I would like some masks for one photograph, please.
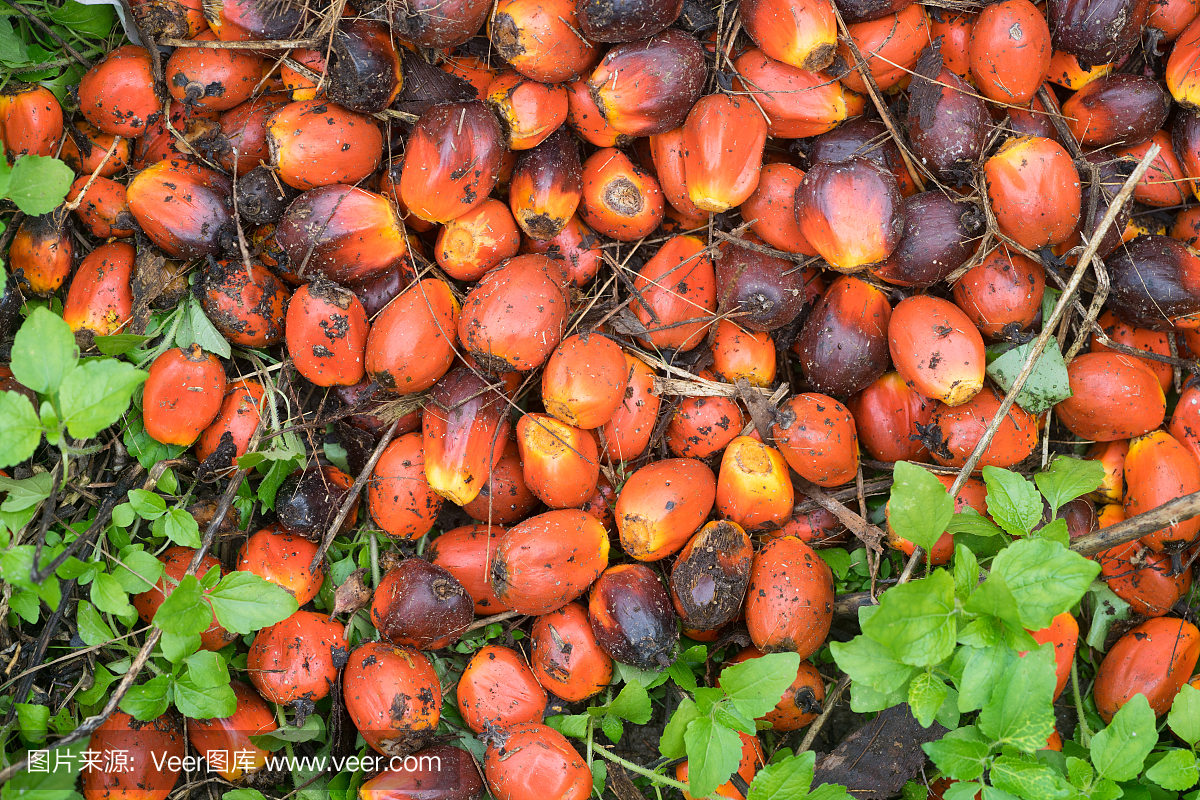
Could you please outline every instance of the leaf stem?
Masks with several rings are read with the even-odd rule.
[[[1077,660],[1072,661],[1071,677],[1073,697],[1077,713],[1078,723],[1080,730],[1082,743],[1085,748],[1090,746],[1091,734],[1087,726],[1080,687],[1077,665]]]
[[[619,764],[626,769],[649,778],[656,783],[661,783],[683,791],[689,791],[688,785],[679,781],[672,779],[622,758],[608,751],[602,746],[596,746],[593,752],[612,762]]]

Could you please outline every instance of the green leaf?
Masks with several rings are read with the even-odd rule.
[[[990,787],[982,787],[980,783],[976,782],[960,782],[950,785],[943,794],[943,800],[975,800],[979,793]]]
[[[224,663],[216,652],[200,651],[186,657],[187,672],[175,682],[175,705],[185,716],[197,719],[224,718],[232,715],[237,707],[236,697],[230,684],[230,676]]]
[[[42,438],[43,428],[33,405],[27,397],[15,391],[0,392],[0,467],[10,467],[21,463],[32,456]]]
[[[852,800],[852,796],[845,787],[835,784],[824,784],[815,788],[806,796],[806,800]]]
[[[913,715],[923,727],[929,727],[948,696],[948,688],[942,679],[929,672],[924,672],[915,676],[909,685],[908,702]]]
[[[951,671],[959,673],[962,677],[956,682],[959,688],[958,709],[963,713],[980,709],[990,698],[998,680],[1016,660],[1016,653],[1007,646],[999,644],[985,647],[962,646],[956,651]]]
[[[311,741],[324,741],[326,734],[326,728],[320,714],[310,714],[301,726],[286,726],[265,734],[250,737],[253,744],[266,749],[279,749],[270,745],[277,744],[281,746],[285,742],[301,743]]]
[[[600,729],[612,742],[619,743],[624,734],[624,727],[622,721],[609,713],[600,718]]]
[[[1067,796],[1070,792],[1064,781],[1049,767],[1038,762],[1011,756],[1001,756],[992,763],[989,775],[991,782],[995,787],[1019,797],[1036,798],[1050,800]]]
[[[82,439],[93,438],[101,431],[118,421],[128,409],[133,392],[147,379],[149,373],[137,369],[128,363],[111,358],[87,362],[64,378],[60,391],[60,404],[67,430],[72,436]]]
[[[0,17],[0,64],[13,67],[25,66],[29,63],[26,44],[23,40],[13,29],[11,24],[7,18]],[[4,168],[4,174],[7,178],[7,160],[0,159]],[[4,182],[1,186],[6,190],[8,182]]]
[[[684,737],[688,761],[688,783],[693,797],[707,797],[728,781],[737,768],[741,760],[742,744],[738,733],[716,723],[710,718],[703,717],[695,720],[687,727]]]
[[[1064,519],[1054,519],[1039,529],[1029,534],[1034,537],[1044,538],[1059,543],[1065,547],[1069,547],[1070,543],[1069,529]]]
[[[1078,758],[1069,756],[1065,758],[1067,769],[1067,774],[1069,782],[1074,786],[1081,789],[1088,787],[1093,782],[1094,776],[1094,771],[1089,761]]]
[[[978,585],[964,605],[964,609],[970,613],[988,615],[1001,619],[1006,624],[1020,629],[1020,619],[1015,599],[1005,583],[1003,576],[993,573],[983,583]]]
[[[92,582],[90,596],[97,609],[118,616],[125,616],[135,613],[127,594],[119,582],[113,575],[106,573],[99,573]]]
[[[865,684],[882,693],[894,692],[908,682],[916,670],[912,666],[902,663],[888,646],[861,634],[847,643],[831,641],[830,648],[838,667],[852,678],[853,684]]]
[[[211,626],[213,617],[212,609],[207,602],[198,579],[193,574],[184,577],[159,607],[154,616],[153,625],[161,630],[181,636],[200,634]]]
[[[1047,627],[1058,614],[1068,610],[1079,601],[1099,572],[1100,565],[1049,540],[1034,538],[1016,541],[995,557],[992,564],[992,572],[1001,576],[1015,599],[1025,628],[1037,630]]]
[[[5,500],[0,505],[0,510],[7,512],[13,512],[23,510],[37,505],[50,496],[53,489],[53,477],[48,473],[40,473],[27,479],[17,480],[0,476],[0,492],[6,492]]]
[[[577,715],[557,715],[549,717],[545,720],[546,724],[567,736],[582,739],[587,737],[588,726],[591,718],[589,714],[579,714]]]
[[[31,216],[39,216],[49,213],[62,203],[75,178],[74,173],[64,162],[55,158],[26,154],[18,157],[12,167],[6,196],[16,204],[19,210]]]
[[[120,703],[119,708],[140,721],[153,720],[165,713],[171,701],[172,680],[170,675],[160,675],[139,686],[131,687]]]
[[[152,528],[154,534],[158,536],[164,536],[176,544],[193,548],[199,548],[202,542],[199,532],[198,524],[191,513],[183,509],[177,508],[172,508],[164,515],[154,521]]]
[[[1016,747],[1027,752],[1033,752],[1044,747],[1054,728],[1053,696],[1056,683],[1054,649],[1049,643],[1019,658],[1000,675],[990,698],[980,712],[977,722],[980,731],[994,741]]]
[[[948,532],[957,537],[961,535],[966,536],[975,536],[983,538],[1001,535],[1003,531],[993,522],[970,506],[965,506],[962,511],[954,514],[947,528]]]
[[[1052,339],[1038,359],[1037,364],[1015,400],[1021,408],[1036,416],[1071,396],[1070,385],[1065,363],[1056,339]],[[1009,390],[1031,354],[1033,342],[1011,349],[987,365],[987,374],[1005,393]]]
[[[1088,646],[1103,652],[1105,640],[1112,625],[1115,621],[1128,619],[1132,611],[1128,602],[1119,597],[1103,581],[1096,581],[1089,588],[1088,593],[1094,596],[1094,608],[1091,625],[1085,640]]]
[[[971,595],[978,585],[980,572],[977,559],[974,553],[964,545],[958,544],[955,549],[954,569],[955,593],[957,598],[964,600]]]
[[[135,349],[140,345],[155,337],[132,334],[117,334],[106,336],[94,336],[94,344],[102,354],[112,357],[123,355]]]
[[[46,742],[48,725],[51,710],[49,706],[23,703],[16,703],[15,707],[21,738],[33,744],[40,744]]]
[[[227,630],[241,634],[247,634],[282,621],[298,610],[295,597],[282,588],[249,572],[239,570],[226,575],[208,596],[219,623]]]
[[[747,800],[790,800],[790,798],[803,798],[807,796],[814,776],[815,768],[815,752],[807,751],[802,753],[790,756],[760,769],[751,782]]]
[[[255,789],[233,789],[227,791],[222,794],[222,800],[266,800],[263,794],[259,791]]]
[[[1191,750],[1174,749],[1167,752],[1165,756],[1147,770],[1146,777],[1166,789],[1173,791],[1182,791],[1190,788],[1196,784],[1200,777],[1195,754]]]
[[[199,633],[194,634],[180,635],[164,631],[160,639],[160,644],[164,657],[173,664],[181,663],[186,657],[194,653],[199,649],[201,642],[201,637]]]
[[[42,762],[49,768],[45,771],[32,771],[26,770],[19,772],[0,788],[0,797],[4,800],[79,800],[82,796],[75,790],[83,760],[81,755],[89,740],[85,740],[65,747],[48,756],[48,760]],[[61,754],[62,769],[53,769],[59,762]]]
[[[105,643],[115,638],[115,634],[103,619],[92,604],[86,601],[80,601],[78,605],[77,617],[79,636],[88,646],[97,646]]]
[[[652,714],[651,702],[647,691],[639,682],[626,683],[619,695],[612,702],[609,707],[609,713],[639,725],[647,724]]]
[[[112,573],[124,590],[132,594],[142,593],[151,589],[154,584],[158,582],[165,570],[163,563],[149,553],[144,551],[140,545],[131,545],[121,549],[118,558],[121,564]]]
[[[1133,780],[1141,771],[1145,759],[1157,742],[1156,718],[1144,694],[1138,694],[1129,700],[1114,716],[1108,727],[1093,736],[1091,743],[1092,762],[1101,776],[1117,781]]]
[[[943,534],[954,513],[954,504],[945,487],[933,474],[916,465],[901,461],[895,464],[894,481],[888,506],[888,521],[893,531],[929,552]]]
[[[1025,536],[1041,521],[1043,508],[1041,497],[1033,483],[1011,471],[986,465],[981,472],[987,487],[987,506],[989,514],[1011,536]]]
[[[186,303],[184,313],[176,333],[175,344],[183,349],[194,343],[199,345],[206,351],[227,359],[231,357],[231,349],[227,340],[212,324],[195,298],[189,295]]]
[[[1189,684],[1184,684],[1175,698],[1171,709],[1167,717],[1167,724],[1176,735],[1190,746],[1194,746],[1200,739],[1200,691]]]
[[[74,32],[98,38],[106,38],[113,29],[115,20],[113,8],[108,5],[85,5],[74,0],[66,0],[63,5],[50,11],[49,17]]]
[[[1050,504],[1052,518],[1062,506],[1074,499],[1095,490],[1101,483],[1104,477],[1104,467],[1099,461],[1085,460],[1059,455],[1051,463],[1047,469],[1035,475],[1034,479],[1038,488]]]
[[[63,318],[43,306],[38,306],[26,319],[13,339],[12,358],[9,368],[18,382],[40,394],[52,394],[57,391],[63,380],[79,361],[79,348],[75,343],[75,336]]]
[[[849,573],[852,562],[850,554],[845,550],[839,547],[831,547],[817,550],[816,552],[829,567],[836,580],[845,580]]]
[[[166,513],[167,506],[165,500],[162,496],[150,491],[139,489],[133,489],[128,494],[130,506],[136,514],[144,519],[151,520],[156,519]]]
[[[749,718],[753,719],[764,715],[774,709],[784,693],[796,679],[797,671],[800,665],[800,656],[795,653],[773,653],[729,666],[722,670],[718,683],[726,692],[730,703]]]
[[[757,725],[755,720],[744,715],[734,706],[722,703],[718,703],[712,710],[712,717],[718,723],[734,730],[750,735],[755,735],[757,731]]]
[[[953,651],[957,633],[953,578],[944,570],[935,570],[929,577],[893,587],[882,595],[879,609],[863,625],[863,632],[877,641],[888,643],[901,662],[915,666],[932,666],[940,663],[950,656]]]
[[[684,738],[684,733],[691,722],[698,719],[701,715],[695,703],[690,698],[683,698],[667,723],[660,738],[659,747],[660,752],[664,757],[673,759],[683,757],[686,753]]]
[[[923,749],[933,762],[935,766],[949,777],[959,781],[969,781],[974,780],[983,774],[990,751],[990,741],[973,726],[968,726],[947,733],[941,740],[922,745]]]

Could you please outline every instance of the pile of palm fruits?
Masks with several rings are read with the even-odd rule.
[[[738,659],[790,650],[809,660],[827,642],[835,582],[818,549],[848,544],[855,486],[903,461],[927,464],[949,488],[962,466],[1035,470],[1052,450],[1102,462],[1104,485],[1063,511],[1076,537],[1200,490],[1200,333],[1200,4],[1192,0],[1003,0],[993,3],[833,0],[429,0],[299,3],[246,0],[133,1],[143,45],[121,45],[85,73],[68,109],[41,86],[9,83],[0,98],[0,128],[8,155],[60,156],[79,175],[63,207],[11,230],[0,322],[9,336],[24,302],[51,300],[86,348],[119,334],[145,334],[154,314],[193,301],[234,349],[228,360],[182,341],[153,358],[141,402],[145,431],[159,443],[189,447],[201,473],[224,481],[280,414],[309,429],[307,465],[282,483],[274,510],[242,544],[238,563],[310,603],[324,580],[322,558],[331,538],[368,527],[386,534],[405,555],[375,585],[369,617],[380,638],[349,650],[344,625],[305,608],[255,637],[237,712],[274,723],[268,702],[311,708],[339,685],[350,717],[369,746],[386,755],[428,752],[447,688],[426,654],[455,644],[480,615],[527,621],[527,650],[495,645],[477,651],[453,692],[464,722],[490,742],[482,773],[496,798],[587,797],[593,777],[566,737],[542,723],[548,697],[578,704],[609,686],[615,661],[653,671],[671,665],[681,636],[713,642],[738,625],[751,645]],[[1166,616],[1192,588],[1188,548],[1200,528],[1187,518],[1100,555],[1111,588],[1147,618]],[[1046,330],[1064,359],[1069,388],[1049,411],[1009,403],[988,362]],[[818,716],[827,681],[808,660],[768,721],[776,731],[798,730]],[[483,790],[465,751],[434,745],[455,766],[466,798]],[[971,476],[956,501],[987,515],[984,481]],[[147,624],[172,588],[163,582],[135,602]],[[159,557],[179,580],[195,551],[172,547]],[[321,450],[327,425],[351,468],[337,468]],[[85,786],[89,800],[129,786],[127,775]],[[282,411],[281,374],[309,404]],[[216,650],[237,639],[214,622],[202,646]],[[944,565],[955,545],[947,533],[927,557]],[[263,370],[252,354],[282,358],[283,371]],[[154,797],[165,797],[176,776],[158,773]],[[894,533],[886,543],[911,557],[915,546]],[[397,792],[387,771],[366,785]]]

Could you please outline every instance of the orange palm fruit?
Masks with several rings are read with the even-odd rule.
[[[579,213],[584,222],[597,232],[622,241],[635,241],[648,235],[658,227],[663,215],[663,193],[655,177],[637,165],[624,153],[614,148],[604,148],[593,153],[583,165],[583,190]]]
[[[160,443],[190,446],[218,414],[225,394],[226,382],[224,369],[219,358],[212,354],[205,354],[199,345],[194,344],[185,349],[172,348],[159,355],[150,367],[143,394],[143,419],[147,433]]]
[[[436,104],[421,115],[408,139],[405,156],[405,167],[399,181],[399,196],[408,210],[421,219],[431,222],[445,223],[467,213],[486,199],[499,180],[502,155],[506,150],[501,126],[490,110],[480,101]]]
[[[729,443],[723,454],[716,489],[716,507],[719,514],[751,533],[777,529],[784,525],[793,514],[794,492],[788,472],[788,465],[781,452],[747,436],[739,436]]]
[[[1051,56],[1050,31],[1043,13],[1029,0],[1002,0],[1002,2],[985,7],[980,13],[973,26],[969,48],[972,75],[982,94],[994,101],[1019,105],[1029,103],[1043,82],[1049,69]]]
[[[599,430],[603,454],[613,461],[630,461],[644,453],[649,444],[658,415],[661,399],[652,393],[654,384],[654,370],[639,358],[627,352],[623,352],[626,370],[626,389],[621,394],[621,401],[610,418]]]
[[[714,323],[717,300],[714,266],[703,241],[695,236],[676,235],[667,240],[634,278],[634,287],[641,297],[632,304],[634,314],[647,331],[641,338],[655,347],[684,350],[691,350],[700,344],[708,327]]]
[[[734,384],[740,379],[746,380],[752,387],[769,387],[774,380],[776,372],[776,351],[774,342],[768,333],[745,331],[733,322],[723,318],[717,325],[712,344],[713,359],[712,370],[723,381]]]
[[[547,412],[567,424],[584,429],[598,428],[609,421],[623,401],[628,378],[625,354],[614,341],[597,333],[570,336],[562,341],[547,361],[542,376],[542,399]]]
[[[815,165],[805,175],[796,193],[795,213],[799,228],[806,241],[838,271],[853,273],[886,260],[899,243],[904,231],[903,200],[894,176],[884,168],[867,158],[856,157],[844,162],[822,162]]]
[[[515,219],[527,236],[537,240],[551,239],[558,235],[574,216],[581,200],[583,187],[582,169],[576,144],[568,132],[559,129],[536,147],[519,157],[509,183],[509,206]]]
[[[837,45],[837,25],[832,2],[828,0],[739,0],[738,8],[744,31],[765,54],[777,61],[802,69],[816,71],[828,67],[835,56]]]
[[[766,120],[750,98],[733,96],[721,93],[703,97],[692,107],[683,126],[685,179],[691,201],[701,210],[719,213],[739,205],[749,197],[757,186],[767,132]]]
[[[525,150],[534,148],[561,126],[567,117],[568,97],[566,88],[560,85],[550,85],[531,80],[512,70],[506,70],[497,75],[488,87],[484,100],[501,119],[509,134],[508,140],[511,150]]]
[[[1131,440],[1124,464],[1125,491],[1124,508],[1127,517],[1146,512],[1174,499],[1200,491],[1200,466],[1193,454],[1169,433],[1162,430],[1156,430]],[[1156,551],[1175,551],[1194,541],[1200,533],[1200,516],[1175,523],[1142,537],[1140,542]]]
[[[1064,241],[1073,233],[1080,216],[1082,198],[1080,179],[1069,154],[1059,143],[1043,137],[1027,136],[1009,139],[984,165],[987,194],[1001,232],[1031,251]],[[1004,0],[1008,2],[1027,2],[1027,0]]]
[[[897,372],[921,395],[952,406],[967,402],[982,388],[986,369],[984,345],[980,332],[962,310],[949,301],[927,295],[917,295],[902,300],[893,310],[888,329],[890,353]]]
[[[436,493],[461,506],[473,501],[482,489],[508,438],[510,426],[505,398],[469,368],[459,367],[442,377],[434,386],[422,417],[426,480]]]
[[[132,284],[135,261],[135,251],[133,245],[123,242],[109,242],[98,247],[82,259],[68,291],[61,315],[73,331],[89,330],[98,335],[112,335],[120,332],[130,322],[134,304]]]
[[[599,475],[599,460],[596,440],[591,433],[544,414],[529,413],[521,416],[516,426],[516,435],[520,453],[525,484],[533,494],[550,508],[573,508],[582,505],[595,491]]]
[[[814,393],[802,393],[791,398],[780,407],[780,415],[772,430],[772,437],[791,468],[808,480],[822,486],[838,486],[856,478],[858,467],[858,445],[855,421],[845,406],[830,397]]]
[[[434,251],[435,260],[450,277],[464,281],[476,281],[504,260],[517,254],[521,239],[517,224],[508,208],[499,200],[490,197],[476,208],[446,223],[439,229]]]
[[[618,498],[615,514],[622,547],[633,558],[643,561],[660,560],[678,551],[700,526],[713,507],[716,494],[716,480],[711,470],[702,462],[692,459],[665,459],[638,469],[626,481]]]
[[[771,59],[759,49],[753,48],[738,56],[734,63],[738,74],[737,88],[742,91],[753,91],[767,118],[769,135],[776,138],[802,138],[820,135],[833,129],[848,118],[863,113],[864,100],[848,88],[852,72],[846,76],[847,81],[840,80],[824,72],[817,72],[796,68]]]

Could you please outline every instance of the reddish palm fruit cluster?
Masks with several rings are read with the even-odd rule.
[[[1027,342],[1047,320],[1046,285],[1061,286],[1139,158],[1160,150],[1094,251],[1107,268],[1108,300],[1094,330],[1072,320],[1065,333],[1091,344],[1067,365],[1071,394],[1045,416],[1011,405],[976,466],[1017,467],[1049,437],[1089,442],[1107,477],[1094,499],[1072,509],[1086,530],[1200,490],[1200,385],[1177,386],[1171,359],[1200,356],[1200,212],[1200,25],[1195,4],[1006,0],[961,14],[909,1],[739,0],[740,30],[682,16],[679,1],[523,0],[387,3],[328,27],[299,3],[270,14],[241,0],[133,4],[146,29],[187,45],[162,49],[163,84],[145,47],[119,46],[82,76],[75,119],[42,87],[12,84],[0,94],[0,131],[8,156],[58,153],[78,173],[70,208],[23,221],[11,239],[0,323],[9,328],[22,296],[62,295],[68,324],[93,336],[144,332],[145,315],[135,312],[143,255],[176,279],[148,302],[169,309],[187,290],[235,351],[228,361],[182,342],[151,363],[142,401],[146,433],[164,444],[191,446],[210,470],[229,470],[252,448],[282,399],[245,356],[252,348],[284,354],[294,381],[342,412],[352,475],[314,454],[279,487],[275,521],[247,539],[238,563],[309,602],[322,582],[310,559],[338,516],[347,532],[358,525],[358,486],[369,523],[400,543],[440,532],[423,552],[385,570],[370,611],[382,638],[349,652],[344,629],[307,610],[257,635],[249,657],[252,686],[273,703],[315,703],[341,680],[348,713],[373,749],[394,755],[427,745],[438,725],[443,687],[423,651],[454,644],[477,616],[509,610],[534,617],[528,653],[497,646],[476,654],[455,695],[464,721],[491,737],[483,772],[496,797],[586,797],[592,778],[572,748],[540,720],[547,695],[580,702],[610,684],[614,661],[655,669],[670,658],[682,627],[696,639],[743,621],[754,646],[738,658],[785,650],[811,656],[828,637],[833,579],[813,548],[837,543],[844,531],[828,513],[807,510],[802,486],[850,486],[866,464],[899,460],[961,468],[999,413],[1005,393],[987,376],[988,346]],[[1190,673],[1197,633],[1165,615],[1191,585],[1176,556],[1200,535],[1196,519],[1179,521],[1100,557],[1109,586],[1148,619],[1147,635],[1184,637],[1183,661],[1167,670],[1162,696]],[[806,724],[825,688],[808,662],[768,722],[779,731]],[[1121,674],[1140,656],[1114,647],[1096,680],[1101,715],[1120,705]],[[279,64],[256,41],[300,39],[322,30],[327,39]],[[971,477],[955,501],[986,514],[983,482]],[[166,582],[134,601],[147,622],[173,585]],[[762,759],[755,738],[745,738],[745,781]],[[363,482],[354,480],[385,431],[389,439]],[[217,649],[232,636],[213,621],[203,646]],[[170,576],[189,561],[177,548],[162,554]],[[953,551],[947,534],[930,555],[939,564]],[[383,774],[371,782],[383,794],[402,778]]]

